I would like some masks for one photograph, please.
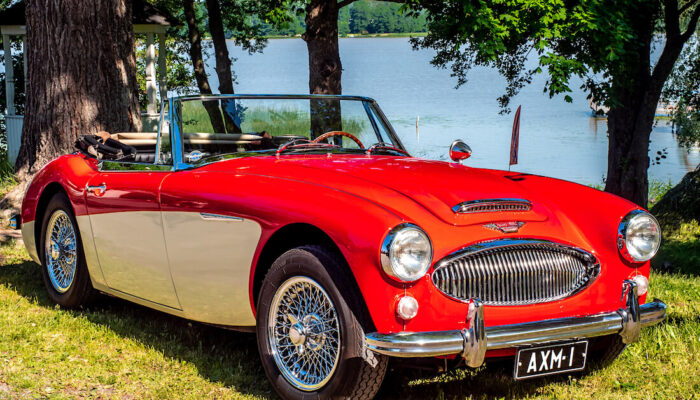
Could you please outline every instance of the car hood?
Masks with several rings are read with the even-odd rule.
[[[469,225],[495,220],[508,220],[508,214],[517,215],[518,221],[544,221],[551,215],[542,202],[536,201],[535,196],[515,180],[497,174],[492,171],[467,167],[459,164],[404,157],[330,155],[325,156],[303,156],[261,157],[254,160],[230,160],[211,165],[210,169],[234,172],[259,174],[308,182],[351,193],[397,211],[402,214],[407,214],[398,203],[410,199],[447,223],[457,225]],[[453,207],[466,201],[501,198],[520,198],[533,202],[533,209],[528,212],[509,213],[505,212],[466,214],[454,213]],[[396,197],[386,196],[388,190],[401,196]]]

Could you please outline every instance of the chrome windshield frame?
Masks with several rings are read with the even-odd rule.
[[[253,100],[259,99],[264,100],[309,100],[316,99],[361,101],[368,114],[374,130],[378,137],[381,135],[371,114],[370,109],[385,128],[387,133],[402,151],[406,150],[395,131],[383,112],[374,99],[365,96],[341,95],[297,94],[217,94],[213,95],[192,95],[169,98],[170,139],[172,144],[173,164],[175,170],[189,169],[201,166],[200,164],[195,165],[184,161],[184,150],[180,122],[182,118],[181,113],[181,103],[185,101],[230,99]],[[162,134],[159,127],[158,139]]]

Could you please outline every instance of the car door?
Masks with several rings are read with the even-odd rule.
[[[246,199],[244,195],[231,193],[230,187],[236,187],[238,181],[230,174],[209,173],[195,170],[174,172],[165,179],[161,187],[161,199],[164,228],[171,271],[183,312],[189,318],[208,323],[232,326],[255,326],[255,319],[251,306],[249,294],[251,266],[262,232],[261,225],[251,215],[252,205],[242,206]]]
[[[105,162],[101,167],[100,173],[91,179],[86,190],[86,201],[96,249],[101,269],[107,284],[112,289],[172,308],[180,309],[180,307],[170,273],[163,231],[163,225],[159,201],[159,193],[161,182],[171,173],[169,168],[163,168],[160,172],[156,166],[110,162]]]

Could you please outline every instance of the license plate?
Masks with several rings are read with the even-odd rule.
[[[577,342],[552,345],[530,348],[523,348],[518,350],[515,362],[515,379],[523,379],[548,375],[581,370],[585,367],[588,341],[579,341]]]

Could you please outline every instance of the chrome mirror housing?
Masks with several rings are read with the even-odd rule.
[[[460,163],[464,160],[470,157],[472,153],[472,149],[463,141],[457,138],[451,145],[449,149],[449,155],[452,160],[456,162]]]

